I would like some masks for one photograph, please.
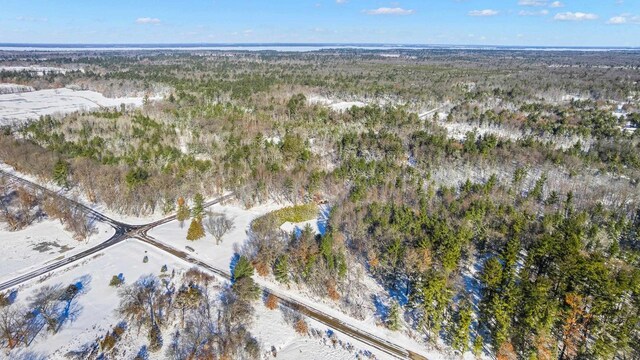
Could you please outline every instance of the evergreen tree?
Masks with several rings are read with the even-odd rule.
[[[188,230],[186,239],[192,241],[198,240],[205,237],[205,231],[201,221],[199,218],[194,218],[192,220]]]
[[[154,352],[158,351],[161,349],[163,342],[161,330],[157,324],[152,324],[149,330],[148,336],[149,344],[149,348],[148,346],[149,351]]]
[[[275,264],[274,271],[274,275],[276,280],[284,284],[289,284],[289,270],[288,257],[285,255],[281,255],[277,260]]]
[[[233,270],[232,278],[233,282],[232,286],[234,291],[238,296],[240,298],[246,301],[250,301],[258,299],[260,295],[260,289],[255,283],[252,277],[254,273],[254,268],[250,261],[244,256],[240,256]]]
[[[452,347],[457,350],[463,353],[467,351],[469,347],[469,341],[470,329],[472,322],[472,313],[470,304],[465,300],[453,318],[455,319],[451,338],[452,338]]]
[[[70,171],[68,163],[60,159],[56,163],[53,169],[53,179],[56,184],[64,188],[69,188],[69,183],[68,179]]]
[[[180,223],[181,227],[183,226],[185,220],[189,218],[189,215],[190,211],[186,205],[185,201],[183,197],[179,197],[177,201],[178,208],[176,218]]]
[[[253,276],[254,272],[254,268],[250,261],[244,256],[240,256],[233,270],[233,280],[236,281],[242,278],[249,277]]]
[[[389,312],[387,318],[387,325],[390,330],[395,331],[399,330],[400,328],[400,311],[399,306],[395,300],[391,300],[391,304],[389,310]]]
[[[420,325],[433,334],[432,338],[434,342],[441,328],[447,306],[450,299],[450,291],[447,287],[444,275],[434,270],[430,270],[420,280],[416,285],[413,296],[413,302],[421,304],[423,315],[420,321]]]
[[[110,281],[109,286],[117,287],[123,284],[123,279],[117,275],[113,275]]]
[[[191,213],[193,218],[196,219],[202,219],[204,213],[204,209],[203,204],[204,204],[204,200],[203,196],[199,193],[197,193],[194,197],[194,202],[193,207]]]
[[[476,357],[480,357],[482,355],[483,343],[484,342],[482,336],[479,334],[477,334],[474,340],[473,347],[473,353]]]
[[[546,174],[542,174],[535,184],[534,187],[529,194],[529,198],[533,198],[539,202],[543,202],[542,201],[544,197],[544,185],[547,179],[547,175]]]

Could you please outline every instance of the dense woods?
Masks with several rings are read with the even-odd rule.
[[[4,129],[0,136],[0,160],[19,171],[56,183],[122,214],[178,213],[178,221],[189,221],[189,240],[197,241],[208,232],[219,241],[234,225],[221,214],[206,214],[202,208],[203,198],[231,190],[245,207],[274,201],[288,206],[254,221],[234,270],[233,285],[224,291],[222,299],[209,299],[203,275],[196,274],[167,291],[158,277],[145,278],[122,288],[120,310],[124,318],[147,331],[151,345],[163,346],[173,358],[206,358],[211,350],[228,358],[251,357],[258,350],[246,328],[252,301],[260,297],[252,274],[306,290],[352,316],[362,317],[363,273],[385,290],[377,295],[390,297],[382,322],[391,330],[410,332],[434,347],[441,341],[458,352],[489,353],[500,359],[628,359],[640,357],[640,142],[639,119],[640,63],[636,54],[624,52],[567,54],[509,51],[395,50],[399,58],[382,58],[377,51],[342,51],[303,53],[188,53],[146,52],[108,56],[98,53],[72,59],[87,71],[34,77],[27,73],[0,72],[0,80],[40,88],[74,84],[119,95],[164,89],[164,99],[147,100],[141,109],[106,109],[96,112],[44,117],[31,123]],[[73,212],[42,199],[39,208],[23,190],[0,187],[0,219],[16,229],[42,211],[70,225],[81,238],[89,231],[72,222]],[[292,235],[280,231],[284,222],[302,222],[318,216],[318,203],[326,204],[327,227],[317,235],[310,227]],[[181,333],[161,338],[165,317],[180,317]],[[368,103],[339,111],[316,99]],[[61,65],[70,60],[59,54],[42,61]],[[215,301],[221,312],[217,319],[208,312]],[[9,215],[8,207],[20,209],[16,219]]]

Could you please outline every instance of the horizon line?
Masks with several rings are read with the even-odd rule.
[[[19,48],[36,48],[40,47],[45,48],[53,47],[68,48],[86,48],[90,47],[103,48],[153,48],[151,47],[164,48],[174,47],[181,48],[216,47],[263,47],[267,46],[276,47],[341,47],[364,48],[368,47],[387,48],[399,50],[403,48],[408,49],[451,48],[469,48],[473,49],[488,48],[507,48],[524,49],[528,48],[537,49],[603,49],[640,50],[640,46],[591,46],[569,45],[564,46],[560,45],[506,45],[484,44],[435,44],[403,43],[347,42],[343,43],[339,42],[233,42],[217,43],[201,42],[141,43],[70,43],[28,42],[0,42],[0,47]]]

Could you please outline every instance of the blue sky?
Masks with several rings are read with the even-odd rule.
[[[63,0],[0,0],[0,43],[195,43],[302,42],[452,44],[487,45],[595,46],[640,46],[640,0],[415,0],[393,1],[363,0],[164,0]]]

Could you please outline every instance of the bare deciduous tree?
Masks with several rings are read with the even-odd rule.
[[[204,225],[206,229],[216,240],[216,244],[220,244],[224,235],[233,228],[233,221],[227,218],[225,214],[211,214],[206,220]]]

